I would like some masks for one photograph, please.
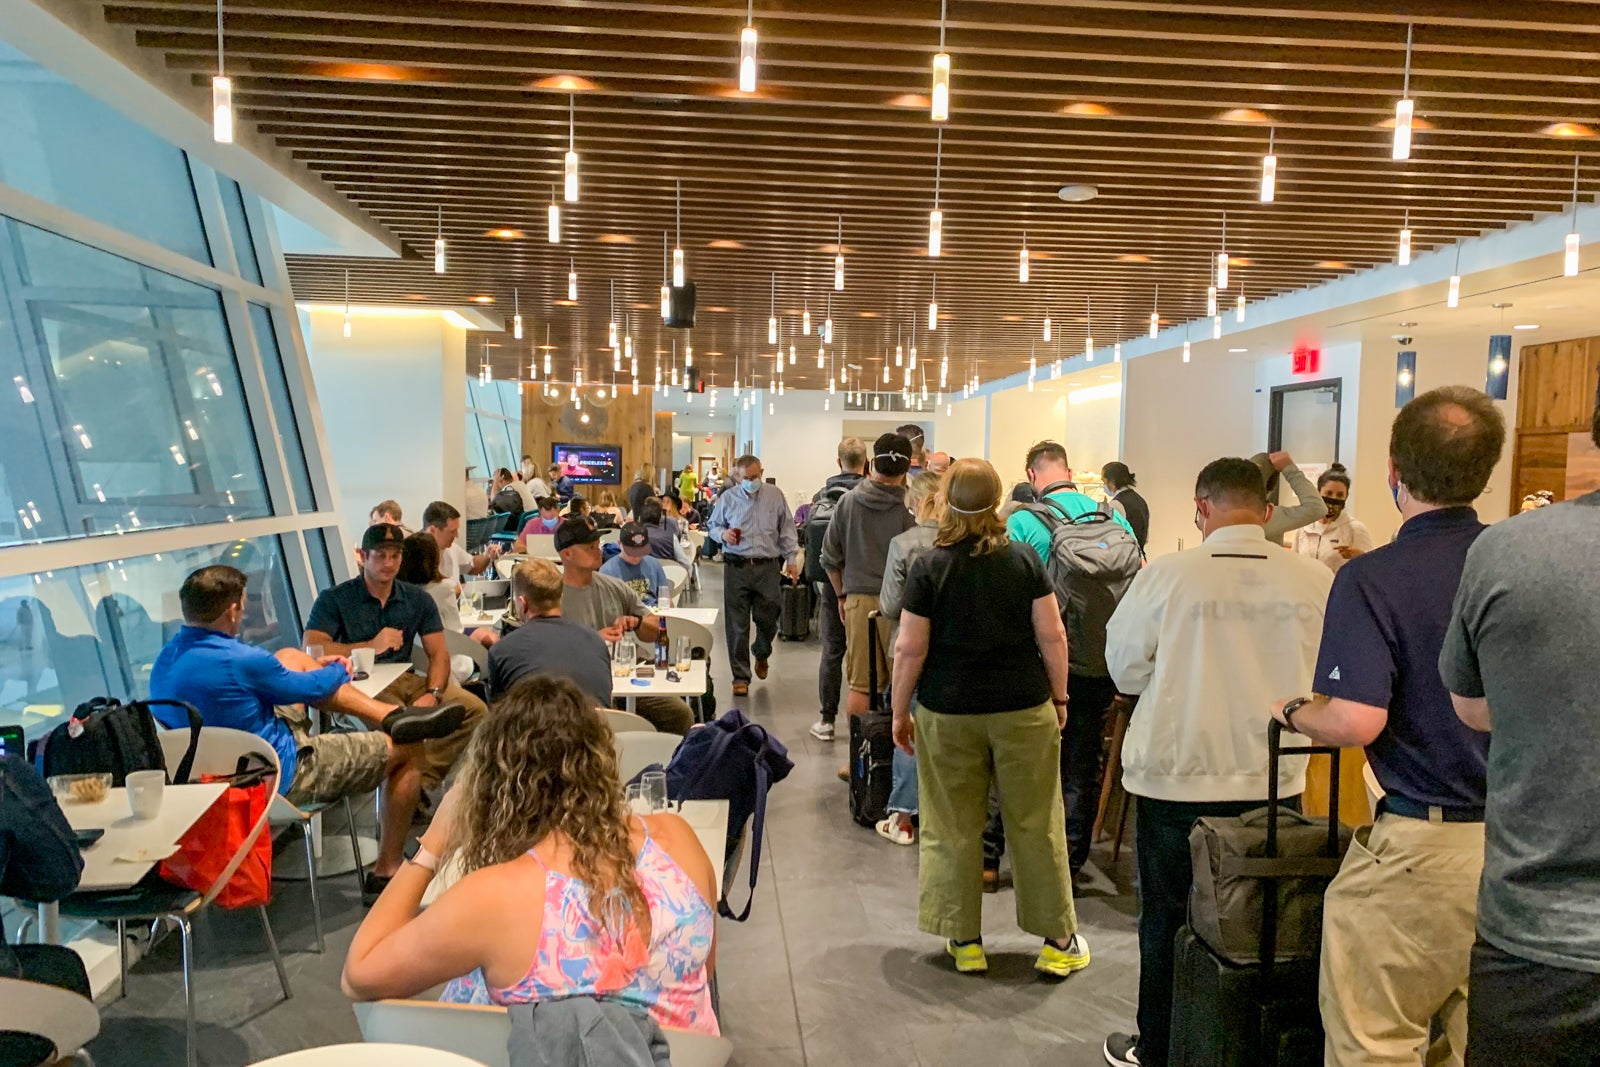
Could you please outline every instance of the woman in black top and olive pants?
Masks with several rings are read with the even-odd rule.
[[[991,780],[997,785],[1012,855],[1019,927],[1046,940],[1035,968],[1058,978],[1089,965],[1089,951],[1077,928],[1067,864],[1059,770],[1060,732],[1066,721],[1067,643],[1059,609],[1035,551],[1010,542],[997,512],[1002,483],[991,465],[979,459],[954,463],[945,481],[946,510],[932,549],[916,560],[906,580],[893,672],[894,737],[898,748],[916,757],[920,787],[920,929],[945,937],[958,970],[972,974],[988,968],[981,945],[982,839]]]

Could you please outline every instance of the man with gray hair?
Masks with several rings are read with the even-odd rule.
[[[707,524],[707,534],[722,546],[725,569],[723,610],[734,696],[747,696],[752,672],[750,656],[754,655],[754,677],[765,679],[781,610],[780,573],[795,579],[799,572],[794,560],[799,545],[790,509],[781,489],[764,483],[760,458],[746,453],[733,463],[734,484],[720,494]],[[752,621],[756,630],[753,642],[750,633]]]

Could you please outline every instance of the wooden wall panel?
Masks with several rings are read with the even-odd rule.
[[[655,433],[653,459],[657,474],[655,483],[658,488],[666,484],[665,479],[671,472],[672,463],[673,413],[669,411],[655,412]]]
[[[1509,513],[1516,514],[1525,495],[1547,489],[1559,500],[1566,498],[1568,434],[1589,431],[1600,385],[1600,336],[1526,346],[1519,353],[1518,408],[1514,442],[1512,488]]]
[[[568,401],[556,406],[549,405],[536,389],[525,389],[523,399],[523,451],[531,455],[542,470],[550,463],[552,445],[556,443],[575,443],[589,445],[611,444],[620,445],[622,452],[621,484],[630,483],[637,468],[654,456],[652,394],[645,390],[637,398],[625,391],[605,407],[594,407],[586,402],[584,409],[591,417],[587,426],[581,422],[581,412]]]

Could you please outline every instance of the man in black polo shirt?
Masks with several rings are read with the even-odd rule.
[[[442,702],[461,704],[467,713],[461,729],[446,737],[425,741],[423,788],[437,788],[465,747],[472,731],[487,709],[482,701],[452,681],[449,654],[438,609],[431,595],[418,586],[396,580],[402,557],[403,533],[396,525],[380,524],[369,527],[362,538],[361,575],[323,591],[314,602],[304,635],[305,644],[322,646],[326,655],[346,656],[356,647],[373,648],[378,663],[411,663],[413,640],[420,640],[430,662],[426,677],[413,672],[403,673],[376,697],[380,702],[428,707]]]
[[[1325,898],[1319,1004],[1326,1034],[1325,1060],[1330,1066],[1461,1061],[1466,1045],[1468,978],[1485,844],[1483,816],[1488,738],[1460,722],[1439,674],[1439,657],[1469,548],[1485,528],[1470,505],[1482,493],[1505,444],[1505,420],[1486,394],[1454,385],[1430,392],[1409,402],[1395,419],[1390,442],[1389,483],[1404,521],[1394,542],[1350,561],[1338,572],[1328,600],[1313,697],[1287,701],[1273,709],[1277,719],[1321,744],[1363,745],[1384,794],[1374,826],[1361,828]],[[1441,1047],[1428,1050],[1431,1023],[1438,1019]]]

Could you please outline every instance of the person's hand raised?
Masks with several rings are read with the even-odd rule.
[[[369,643],[376,653],[380,654],[399,649],[404,642],[404,635],[401,630],[391,627],[384,627]]]

